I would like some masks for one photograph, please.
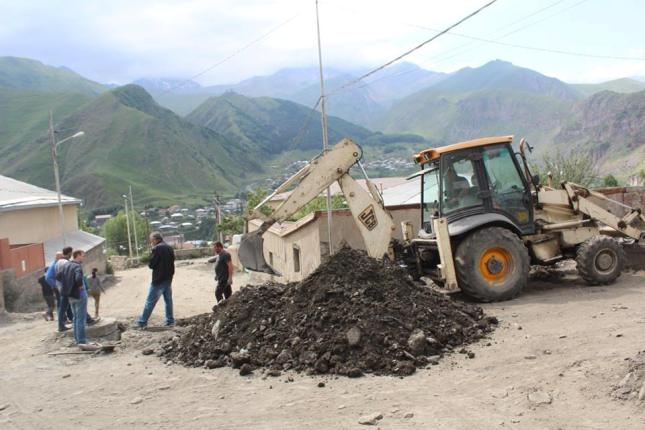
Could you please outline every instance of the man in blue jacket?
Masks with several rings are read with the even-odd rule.
[[[57,276],[57,280],[61,282],[61,296],[68,298],[73,311],[73,333],[77,345],[87,344],[85,329],[87,314],[87,292],[84,286],[82,264],[84,257],[84,252],[81,250],[75,250],[72,255],[72,260],[62,267]]]
[[[173,312],[172,291],[171,287],[175,269],[174,263],[175,257],[173,249],[163,241],[163,238],[159,232],[153,232],[150,236],[150,241],[152,246],[151,257],[148,268],[152,269],[152,281],[150,285],[148,295],[145,302],[143,312],[137,322],[137,326],[141,328],[146,327],[149,319],[159,298],[163,295],[165,304],[165,308],[166,326],[174,326],[175,322]]]

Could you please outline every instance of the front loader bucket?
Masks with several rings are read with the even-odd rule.
[[[626,268],[637,271],[640,270],[645,270],[645,245],[639,243],[623,244],[623,248],[627,257]]]
[[[268,273],[268,274],[281,276],[281,274],[275,270],[268,264],[266,263],[263,252],[263,246],[264,240],[262,236],[263,230],[257,230],[243,235],[238,250],[238,254],[241,264],[247,269],[252,271]]]

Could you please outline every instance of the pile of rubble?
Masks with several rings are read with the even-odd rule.
[[[187,327],[186,331],[163,346],[163,357],[185,365],[211,368],[229,366],[241,369],[241,375],[260,367],[267,368],[269,374],[277,375],[280,371],[293,370],[316,374],[336,374],[354,377],[367,373],[408,376],[420,366],[435,363],[443,354],[482,338],[496,326],[497,318],[485,316],[480,307],[455,301],[427,287],[412,282],[404,269],[369,257],[362,251],[343,248],[303,281],[286,285],[269,283],[263,285],[245,287],[215,308],[212,314],[201,315],[179,322]]]

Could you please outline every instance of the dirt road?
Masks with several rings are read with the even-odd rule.
[[[627,360],[645,347],[645,274],[624,274],[616,285],[590,288],[576,282],[533,282],[521,298],[508,302],[484,306],[487,312],[498,317],[502,323],[489,339],[472,346],[474,360],[461,353],[446,357],[438,364],[404,379],[368,376],[360,379],[317,377],[285,373],[279,378],[240,377],[234,369],[191,369],[163,363],[156,355],[143,356],[140,349],[157,334],[125,332],[126,347],[111,356],[47,356],[50,351],[64,349],[69,339],[59,339],[53,332],[55,323],[47,323],[38,315],[12,315],[0,324],[0,429],[49,429],[72,428],[97,429],[136,428],[263,429],[345,429],[370,428],[357,423],[360,417],[374,412],[384,415],[377,425],[380,429],[477,429],[500,428],[529,429],[645,429],[645,403],[635,400],[618,401],[611,397],[611,389],[626,375]],[[179,268],[173,288],[177,318],[209,311],[214,302],[211,266],[199,261]],[[131,320],[141,311],[149,277],[147,269],[136,269],[119,273],[119,281],[102,299],[102,315]],[[163,306],[157,306],[152,322],[162,323]],[[246,281],[238,277],[235,287]]]

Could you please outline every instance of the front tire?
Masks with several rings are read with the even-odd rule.
[[[623,250],[620,244],[614,238],[599,235],[590,238],[579,246],[576,257],[577,269],[580,276],[590,285],[606,285],[614,282],[620,275],[624,267],[626,258]]]
[[[478,301],[491,302],[509,300],[518,296],[528,283],[529,267],[529,257],[527,248],[518,236],[510,230],[499,227],[489,227],[475,231],[468,236],[459,244],[455,257],[456,270],[459,286],[464,293]]]

